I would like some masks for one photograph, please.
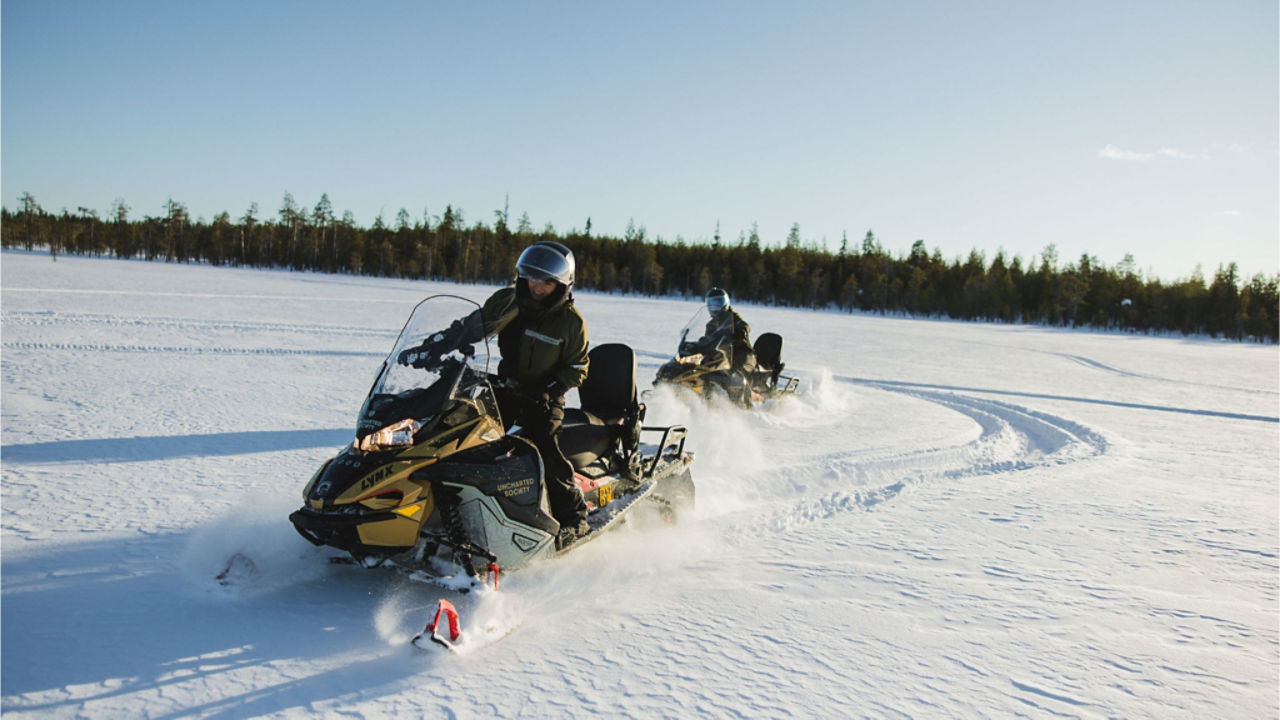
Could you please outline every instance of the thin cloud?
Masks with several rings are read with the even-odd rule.
[[[1112,160],[1146,162],[1154,159],[1165,158],[1176,160],[1207,160],[1226,154],[1239,154],[1245,152],[1245,148],[1237,143],[1213,143],[1197,153],[1189,152],[1175,147],[1164,147],[1154,151],[1138,151],[1122,148],[1112,144],[1108,144],[1097,152],[1100,158]]]
[[[1214,214],[1221,216],[1229,216],[1236,217],[1242,215],[1241,211],[1235,210],[1222,210]]]
[[[1238,143],[1231,143],[1227,144],[1221,143],[1214,143],[1204,149],[1203,156],[1207,159],[1216,156],[1227,154],[1241,154],[1246,152],[1246,148],[1242,145]]]
[[[1108,144],[1103,148],[1098,151],[1098,156],[1105,159],[1135,161],[1145,161],[1149,160],[1153,157],[1153,153],[1144,153],[1127,150],[1118,147],[1112,144]]]

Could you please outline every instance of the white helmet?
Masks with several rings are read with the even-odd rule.
[[[707,307],[712,313],[717,313],[730,308],[730,299],[728,294],[725,290],[718,288],[712,288],[707,294],[705,299]]]
[[[562,244],[552,241],[542,241],[527,247],[521,254],[516,263],[517,277],[538,280],[551,280],[567,286],[573,285],[576,265],[572,251]]]

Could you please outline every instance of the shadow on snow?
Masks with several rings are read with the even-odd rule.
[[[253,431],[186,435],[70,440],[0,446],[0,456],[5,464],[49,464],[67,462],[130,462],[151,461],[198,456],[223,456],[340,446],[352,440],[352,431],[348,429],[313,429],[302,430]]]
[[[60,715],[69,710],[114,713],[112,708],[136,706],[139,697],[150,698],[155,717],[240,717],[311,707],[314,703],[350,695],[367,698],[400,692],[403,680],[430,667],[430,662],[406,662],[405,650],[380,640],[370,625],[377,599],[390,589],[391,575],[353,573],[338,583],[325,576],[305,578],[254,596],[227,595],[210,576],[204,588],[191,578],[198,572],[180,567],[184,547],[193,541],[190,535],[176,533],[135,540],[111,540],[58,545],[56,563],[40,552],[7,552],[3,563],[4,587],[0,614],[4,648],[0,661],[4,682],[1,710]],[[279,662],[315,657],[323,668],[308,675],[276,671]],[[242,691],[225,695],[205,683],[231,672]]]

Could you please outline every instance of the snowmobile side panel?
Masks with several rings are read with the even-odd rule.
[[[495,440],[503,435],[502,429],[492,417],[482,416],[450,429],[435,437],[426,439],[405,451],[400,457],[408,458],[421,457],[430,457],[441,458],[476,447]]]
[[[493,499],[504,514],[514,520],[551,534],[558,530],[558,524],[552,519],[543,482],[543,467],[535,447],[526,440],[517,436],[506,436],[499,441],[467,453],[461,453],[424,470],[424,475],[451,485],[465,485],[473,488],[480,494]]]
[[[394,515],[388,519],[375,522],[367,522],[357,526],[358,536],[361,544],[370,547],[381,547],[410,548],[416,543],[420,522],[404,515]]]
[[[457,490],[459,497],[459,512],[463,525],[471,542],[496,557],[498,565],[507,570],[518,569],[541,557],[549,555],[554,548],[555,533],[514,520],[505,513],[497,498],[482,493],[475,487],[444,482],[445,485]]]

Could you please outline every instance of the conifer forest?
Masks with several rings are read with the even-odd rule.
[[[1186,279],[1167,281],[1144,276],[1130,255],[1111,268],[1087,253],[1077,258],[1059,258],[1053,244],[1028,262],[1000,251],[990,256],[976,248],[965,257],[946,258],[917,239],[906,255],[888,253],[871,230],[857,240],[842,238],[836,250],[802,239],[800,225],[793,224],[786,238],[762,239],[754,228],[735,237],[692,242],[654,238],[632,221],[621,238],[594,234],[588,217],[583,229],[559,233],[550,225],[536,231],[525,213],[513,225],[507,209],[492,211],[492,222],[465,219],[462,211],[447,205],[442,214],[413,217],[403,208],[389,224],[380,216],[368,227],[358,226],[350,212],[337,217],[326,194],[309,210],[286,193],[277,212],[266,215],[255,203],[236,218],[223,210],[210,221],[192,220],[185,205],[169,199],[159,215],[135,218],[123,200],[116,200],[105,218],[89,208],[47,213],[29,193],[22,194],[17,211],[0,210],[0,241],[3,247],[109,257],[496,284],[511,281],[515,256],[532,241],[555,240],[571,247],[577,260],[577,286],[602,292],[699,297],[715,285],[727,289],[735,300],[781,306],[969,320],[1210,336],[1245,341],[1276,343],[1280,333],[1279,275],[1242,278],[1234,261],[1222,264],[1209,280],[1197,269]]]

